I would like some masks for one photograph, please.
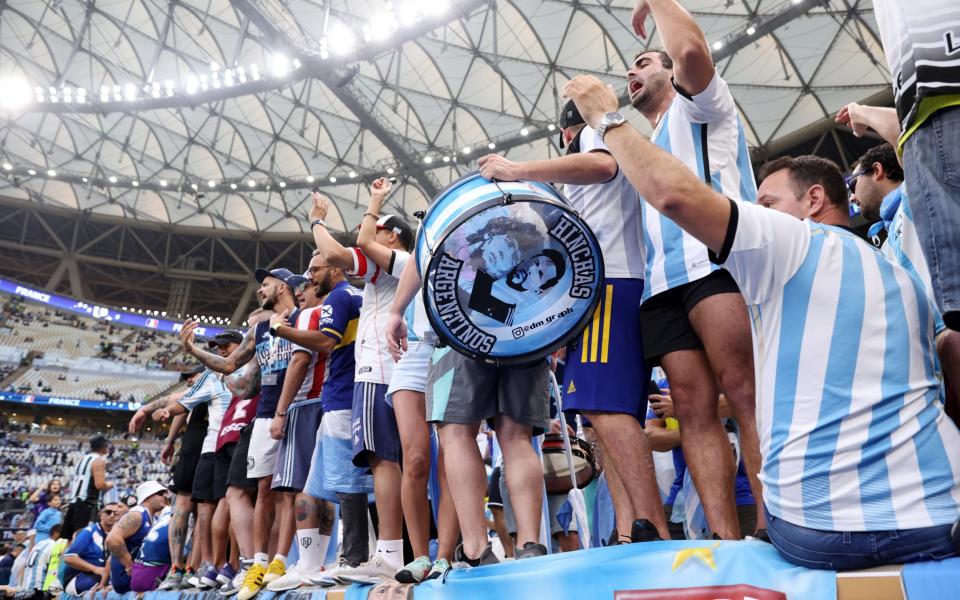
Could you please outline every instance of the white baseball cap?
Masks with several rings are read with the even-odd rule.
[[[138,504],[142,504],[149,497],[159,493],[168,491],[166,487],[154,480],[150,480],[142,483],[136,488],[136,493]]]

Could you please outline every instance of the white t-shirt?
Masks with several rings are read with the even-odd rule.
[[[686,97],[678,92],[650,138],[654,143],[677,158],[718,192],[733,200],[755,202],[756,187],[744,130],[733,98],[725,81],[717,73],[706,88],[695,97]],[[641,198],[646,265],[643,301],[661,292],[698,280],[719,268],[710,262],[706,246],[680,228],[676,223],[661,214]]]
[[[366,382],[382,384],[389,384],[393,369],[394,362],[388,350],[386,339],[386,329],[389,313],[395,294],[399,276],[410,254],[401,250],[393,250],[391,260],[387,270],[382,269],[359,248],[349,248],[353,255],[354,267],[346,274],[363,279],[366,283],[363,292],[363,302],[360,314],[355,351],[356,366],[355,382]]]
[[[639,279],[644,278],[645,253],[639,195],[618,167],[617,173],[612,179],[604,183],[585,185],[566,184],[564,192],[574,208],[586,222],[597,237],[603,254],[605,277]],[[579,137],[580,153],[584,154],[595,151],[610,152],[592,127],[584,126]]]
[[[223,380],[223,376],[207,369],[178,402],[188,410],[192,410],[197,406],[203,403],[208,403],[208,428],[202,444],[201,453],[215,452],[217,439],[224,415],[232,399],[232,394],[226,386]]]
[[[326,355],[320,361],[318,353],[297,344],[293,343],[293,353],[304,352],[310,356],[305,377],[291,405],[300,405],[321,400],[321,393],[324,379]],[[296,328],[303,331],[320,331],[321,305],[300,310],[297,315]]]
[[[764,486],[764,501],[771,514],[799,526],[823,530],[850,531],[909,529],[954,523],[960,512],[960,431],[943,413],[943,394],[934,342],[935,309],[917,277],[853,234],[840,228],[798,220],[789,215],[747,203],[737,203],[738,215],[732,248],[724,265],[738,283],[750,311],[756,370],[757,424],[763,461],[760,478]]]

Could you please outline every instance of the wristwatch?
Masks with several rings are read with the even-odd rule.
[[[316,225],[320,225],[325,227],[325,223],[323,219],[314,219],[314,220],[310,222],[310,226],[311,232]]]
[[[625,118],[620,112],[608,112],[603,115],[595,131],[602,142],[605,135],[608,130],[619,126],[626,122]]]
[[[270,331],[273,336],[277,336],[279,328],[283,325],[281,322],[277,322],[270,325]]]

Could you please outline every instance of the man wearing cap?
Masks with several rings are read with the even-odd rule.
[[[285,377],[293,352],[293,345],[287,340],[277,337],[269,321],[261,321],[248,330],[239,346],[226,357],[208,353],[194,345],[194,332],[200,323],[187,320],[181,330],[180,337],[184,349],[213,371],[229,375],[241,368],[252,358],[256,357],[259,370],[260,394],[247,455],[247,476],[258,480],[257,498],[254,508],[254,563],[247,572],[238,595],[240,600],[248,600],[259,592],[268,569],[268,547],[272,522],[270,515],[274,508],[274,497],[271,486],[281,442],[274,438],[269,431],[274,418],[287,416],[276,411],[284,387]],[[273,312],[290,314],[297,308],[296,289],[307,280],[282,267],[272,270],[256,269],[255,276],[260,285],[258,297],[263,308]],[[277,555],[272,570],[284,572],[283,555]]]
[[[116,502],[104,506],[99,512],[97,521],[79,530],[62,556],[65,567],[63,578],[65,593],[76,596],[105,583],[108,577],[108,572],[105,563],[107,554],[104,545],[105,539],[117,522],[122,506]]]
[[[167,488],[156,481],[147,481],[138,486],[136,492],[138,504],[125,514],[108,533],[105,540],[105,547],[110,553],[110,581],[114,591],[122,595],[131,590],[130,584],[133,560],[153,524],[154,516],[167,505]]]
[[[114,484],[106,480],[106,456],[109,452],[110,442],[103,436],[96,436],[90,440],[90,452],[79,461],[70,488],[70,495],[73,499],[64,518],[61,534],[63,538],[69,540],[75,532],[87,526],[95,513],[99,502],[101,492],[114,488]]]
[[[324,196],[315,192],[309,217],[311,229],[321,257],[327,264],[366,281],[357,333],[355,382],[353,402],[353,429],[354,465],[372,469],[379,520],[379,538],[376,551],[370,560],[354,569],[341,569],[337,576],[347,581],[367,582],[378,579],[391,580],[403,566],[400,443],[395,414],[385,398],[394,364],[387,345],[385,327],[397,285],[397,279],[410,254],[413,244],[413,231],[399,216],[380,214],[383,202],[393,187],[387,179],[381,178],[371,184],[371,198],[361,223],[357,247],[345,248],[330,235],[324,221],[331,202]]]
[[[197,505],[196,526],[198,544],[202,565],[194,580],[189,582],[193,587],[208,588],[216,584],[218,558],[212,552],[211,526],[214,511],[221,498],[225,497],[225,489],[218,496],[215,484],[216,461],[215,456],[216,444],[223,418],[232,400],[232,395],[223,376],[205,368],[186,393],[177,399],[169,399],[164,407],[154,413],[154,418],[160,420],[194,411],[198,406],[207,405],[207,426],[193,480],[191,501]],[[209,349],[223,356],[227,356],[237,348],[244,337],[239,331],[226,330],[217,335],[208,342]],[[173,536],[183,536],[185,541],[186,530],[181,527],[174,527]],[[177,552],[174,556],[175,565],[170,574],[175,577],[179,566]]]
[[[602,297],[592,321],[584,331],[582,339],[568,347],[564,375],[564,409],[587,415],[603,449],[607,479],[617,518],[617,530],[620,542],[626,543],[670,538],[661,506],[650,446],[641,426],[646,412],[649,369],[644,363],[639,309],[644,287],[644,247],[638,196],[593,128],[587,126],[573,102],[567,101],[560,116],[560,147],[568,146],[566,156],[540,161],[514,162],[497,155],[484,156],[479,162],[481,174],[488,179],[511,180],[528,179],[565,184],[565,195],[595,233],[603,252],[605,279]]]
[[[208,406],[200,403],[188,414],[178,412],[171,423],[166,442],[161,453],[161,460],[166,461],[173,456],[173,444],[181,428],[186,424],[186,429],[182,437],[178,459],[174,466],[172,490],[175,494],[169,539],[170,553],[173,558],[173,567],[160,587],[163,591],[181,588],[186,565],[184,553],[190,517],[194,510],[192,492],[198,465],[207,431]],[[138,432],[147,417],[176,404],[188,391],[181,391],[159,398],[142,406],[131,419],[128,429],[132,434]],[[202,365],[181,373],[180,380],[192,387],[206,370]]]

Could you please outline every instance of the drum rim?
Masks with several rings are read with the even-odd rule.
[[[605,268],[599,244],[595,234],[569,205],[552,199],[536,198],[528,202],[547,204],[558,206],[577,217],[579,222],[586,227],[586,231],[591,235],[601,256],[597,270],[597,292],[591,301],[588,309],[567,333],[545,347],[520,355],[500,357],[493,357],[472,352],[459,343],[451,343],[442,335],[430,307],[428,292],[430,283],[429,278],[432,266],[437,257],[436,253],[431,248],[426,268],[426,275],[421,286],[421,294],[425,313],[432,328],[446,345],[468,358],[487,364],[498,365],[514,365],[535,362],[570,344],[575,338],[579,337],[592,319],[601,299],[603,282],[605,281]],[[503,199],[491,199],[480,203],[470,209],[460,218],[454,220],[453,225],[460,225],[465,220],[483,210],[501,203]],[[440,248],[456,227],[451,225],[437,241],[436,247]]]

